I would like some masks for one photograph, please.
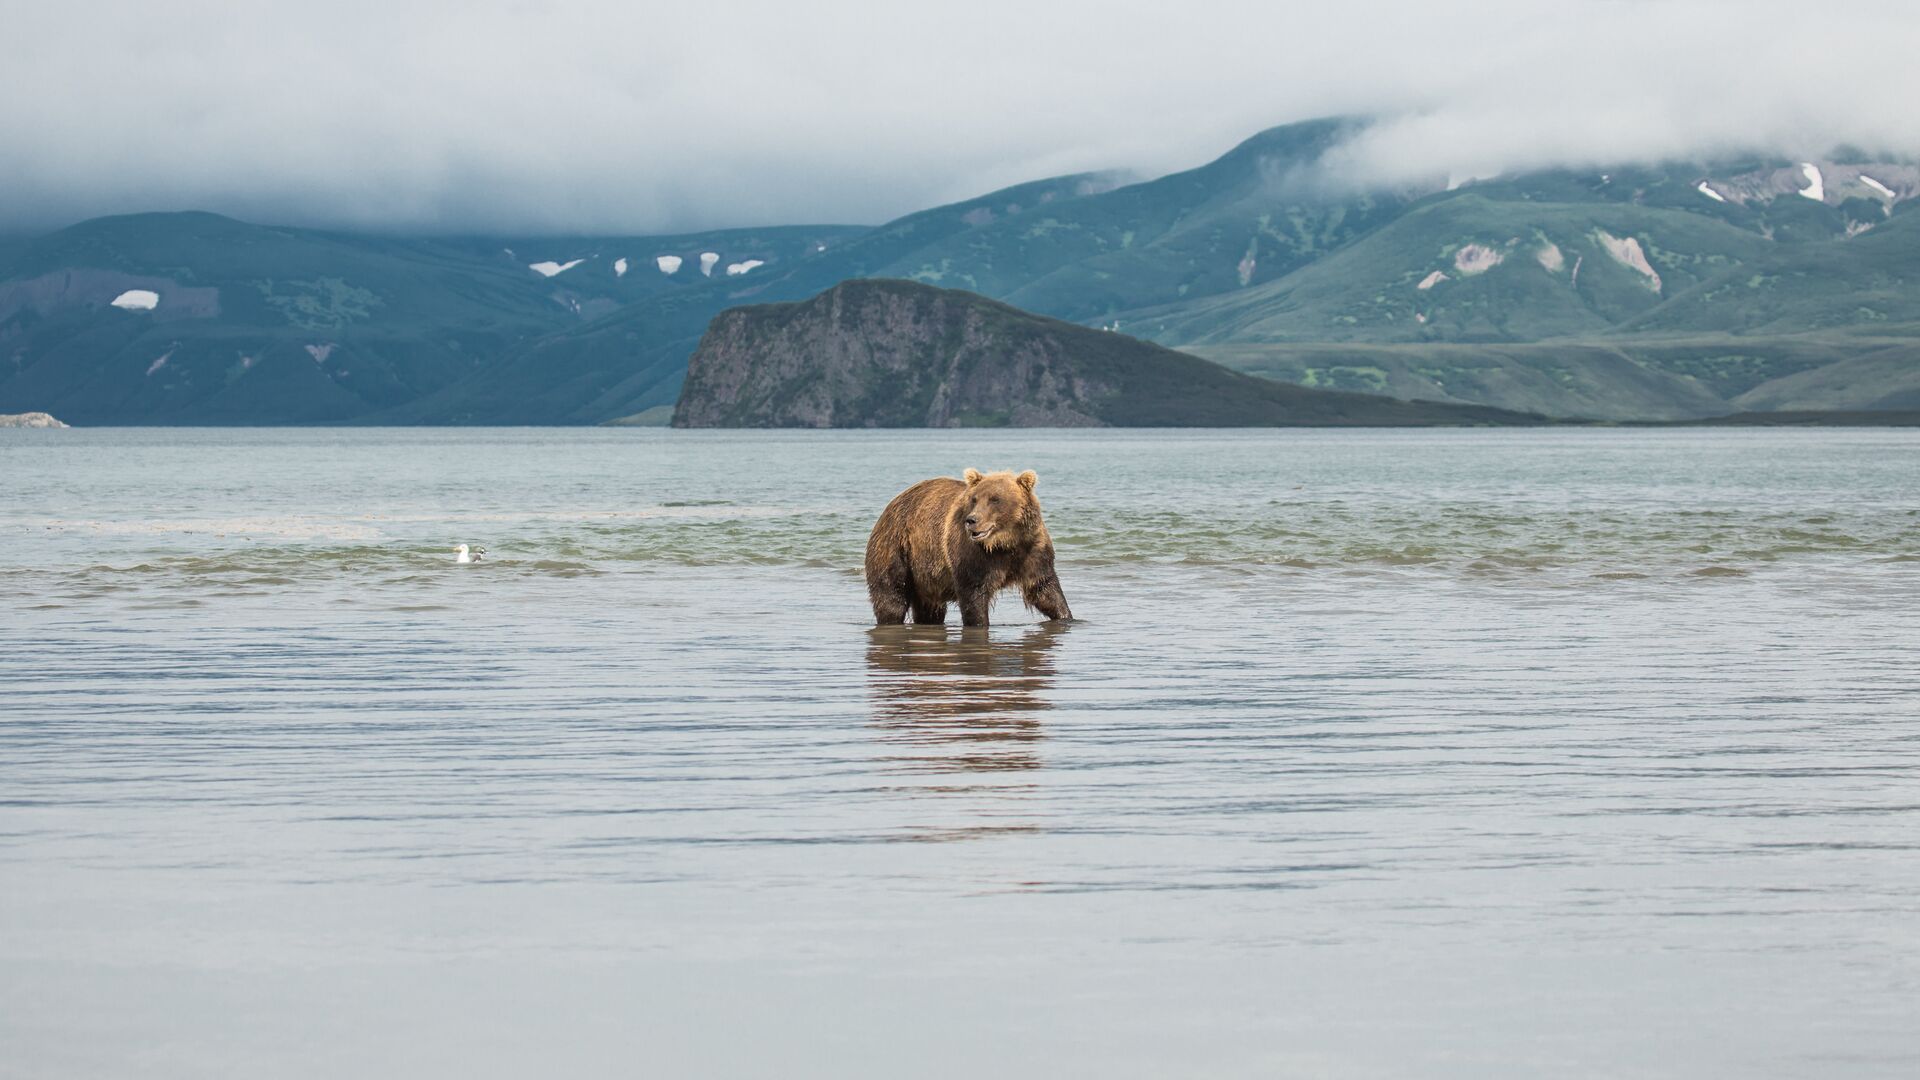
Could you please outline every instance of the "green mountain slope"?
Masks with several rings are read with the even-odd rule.
[[[849,277],[895,276],[973,290],[1039,313],[1118,328],[1280,379],[1580,416],[1669,418],[1729,413],[1762,384],[1851,356],[1847,343],[1775,340],[1797,319],[1809,327],[1854,327],[1869,316],[1837,301],[1858,288],[1854,245],[1879,244],[1897,263],[1905,200],[1920,191],[1920,171],[1899,164],[1824,166],[1825,201],[1802,196],[1803,169],[1788,162],[1680,163],[1589,173],[1555,170],[1471,184],[1457,190],[1360,194],[1321,186],[1313,165],[1351,129],[1352,121],[1326,120],[1265,131],[1203,168],[1109,190],[1091,178],[1064,178],[918,214],[846,244],[836,256],[807,261],[719,296],[665,297],[549,338],[421,407],[459,420],[507,416],[535,401],[540,415],[566,422],[598,420],[671,403],[686,356],[720,302],[796,300]],[[1830,302],[1810,303],[1736,341],[1727,313],[1688,313],[1697,292],[1753,279],[1750,267],[1794,264],[1832,262]],[[1369,359],[1347,352],[1323,363],[1331,346],[1395,346]],[[1906,279],[1874,268],[1899,293]]]
[[[595,422],[674,402],[686,360],[713,315],[735,303],[800,300],[847,279],[895,276],[945,286],[963,286],[1051,316],[1092,321],[1110,311],[1215,294],[1282,275],[1390,219],[1412,200],[1410,194],[1357,194],[1321,188],[1309,173],[1317,157],[1351,130],[1354,121],[1324,119],[1264,131],[1207,166],[1144,183],[1117,186],[1113,176],[1086,174],[1039,181],[901,218],[813,258],[716,293],[658,297],[531,345],[468,381],[388,416],[399,421],[501,422],[513,416],[543,422]]]
[[[601,241],[542,241],[518,251],[494,241],[418,241],[249,225],[209,213],[135,215],[90,221],[17,247],[0,278],[0,403],[31,402],[81,423],[275,423],[352,421],[411,404],[550,334],[643,297],[670,292],[718,292],[730,264],[750,273],[795,262],[862,229],[819,227]],[[531,252],[578,262],[549,276],[529,265]],[[691,251],[676,274],[661,274],[656,253]],[[698,269],[701,251],[714,251],[712,279]]]
[[[1317,426],[1536,423],[1541,419],[1477,406],[1444,405],[1306,388],[1240,375],[1196,358],[1121,335],[1039,316],[971,293],[894,280],[870,279],[845,282],[805,302],[737,307],[717,316],[691,358],[673,424],[684,427],[1228,426]]]
[[[1128,313],[1123,328],[1246,371],[1305,383],[1578,416],[1621,419],[1703,417],[1745,409],[1895,408],[1919,378],[1906,342],[1920,325],[1920,215],[1887,206],[1874,209],[1878,221],[1848,223],[1838,210],[1789,194],[1791,214],[1832,217],[1808,239],[1786,243],[1760,232],[1789,213],[1710,205],[1710,212],[1601,200],[1552,204],[1530,197],[1502,199],[1497,187],[1430,197],[1396,221],[1278,281],[1219,297]]]
[[[1920,333],[1920,215],[1905,208],[1874,228],[1844,240],[1790,245],[1773,245],[1740,266],[1732,267],[1619,327],[1627,333],[1686,333],[1707,330],[1747,336],[1777,336],[1840,331],[1875,335]]]
[[[1413,210],[1339,250],[1271,283],[1176,306],[1128,313],[1124,327],[1163,342],[1195,345],[1273,341],[1525,341],[1599,333],[1639,316],[1713,275],[1758,258],[1770,245],[1762,237],[1709,217],[1679,211],[1609,203],[1502,202],[1469,191],[1431,197]]]
[[[1264,131],[1207,165],[1016,218],[984,219],[974,229],[920,249],[882,269],[878,276],[895,276],[992,295],[1029,310],[1078,321],[1091,321],[1142,306],[1221,294],[1280,277],[1397,216],[1412,199],[1407,193],[1333,191],[1311,169],[1320,156],[1354,131],[1354,120],[1321,120]]]
[[[674,404],[689,356],[715,314],[741,303],[799,300],[846,280],[872,276],[921,249],[969,233],[990,221],[1018,221],[1099,195],[1113,187],[1112,178],[1089,173],[1032,182],[957,203],[911,214],[790,263],[717,283],[711,289],[678,291],[633,304],[573,329],[557,333],[498,359],[471,379],[378,417],[383,421],[403,423],[593,423]]]
[[[32,402],[82,424],[126,422],[311,422],[343,419],[415,397],[470,374],[484,360],[565,323],[567,313],[510,272],[481,262],[428,255],[404,243],[255,226],[207,214],[167,214],[98,219],[41,239],[19,253],[0,287],[0,402]]]
[[[871,227],[807,226],[632,237],[400,239],[254,226],[202,214],[141,215],[92,221],[37,240],[0,245],[0,411],[49,410],[80,423],[593,423],[673,404],[690,355],[715,315],[735,305],[803,300],[846,280],[888,276],[968,289],[1038,313],[1141,336],[1279,380],[1575,416],[1652,419],[1709,416],[1751,408],[1872,408],[1911,392],[1909,341],[1920,335],[1920,218],[1908,212],[1920,191],[1920,168],[1900,162],[1852,160],[1683,162],[1535,172],[1422,190],[1364,191],[1333,183],[1321,159],[1365,122],[1336,118],[1269,129],[1199,168],[1135,184],[1094,173],[1035,181]],[[111,301],[133,290],[156,294],[152,310],[115,308]]]

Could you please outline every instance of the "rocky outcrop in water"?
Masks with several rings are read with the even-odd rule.
[[[1539,418],[1487,407],[1401,401],[1375,395],[1318,390],[1242,375],[1199,358],[1122,335],[1038,316],[974,294],[897,280],[854,280],[834,287],[805,302],[737,307],[717,315],[692,356],[673,422],[677,427],[1248,426],[1385,426],[1529,423]]]
[[[0,414],[0,428],[68,428],[69,425],[44,412],[29,412],[18,414]]]

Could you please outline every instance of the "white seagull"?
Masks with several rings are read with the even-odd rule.
[[[469,548],[468,544],[462,543],[454,548],[456,556],[455,562],[459,564],[467,564],[481,561],[486,552],[484,547]]]

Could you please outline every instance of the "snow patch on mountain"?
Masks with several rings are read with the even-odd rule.
[[[1423,291],[1428,290],[1436,285],[1450,279],[1443,271],[1436,270],[1431,272],[1419,282],[1416,288]]]
[[[154,360],[146,370],[146,376],[151,377],[165,366],[173,354],[174,350],[170,349]]]
[[[155,309],[159,301],[159,295],[152,290],[140,289],[130,289],[121,293],[111,302],[111,306],[125,310],[144,310],[149,311]]]
[[[1745,206],[1772,203],[1777,197],[1796,194],[1824,202],[1828,180],[1837,185],[1844,183],[1854,170],[1848,166],[1824,166],[1815,162],[1804,162],[1784,167],[1768,167],[1736,175],[1715,177],[1711,182],[1712,190],[1729,203]]]
[[[305,345],[305,349],[317,364],[325,364],[335,348],[335,343],[328,342],[326,343]]]
[[[545,261],[529,264],[529,269],[546,277],[551,278],[582,263],[585,259],[576,259],[563,263]]]
[[[1634,237],[1617,238],[1603,230],[1596,230],[1596,237],[1605,251],[1617,262],[1641,274],[1654,292],[1660,293],[1662,289],[1661,277],[1650,264],[1638,239]]]
[[[1564,267],[1564,254],[1556,244],[1548,241],[1536,252],[1536,259],[1541,266],[1550,273],[1557,273]]]
[[[1727,201],[1725,197],[1711,187],[1708,182],[1703,180],[1696,184],[1696,188],[1701,194],[1715,201],[1723,203]]]
[[[1810,162],[1803,162],[1800,167],[1803,174],[1808,182],[1808,186],[1800,190],[1798,194],[1817,202],[1824,202],[1825,195],[1823,178],[1820,169],[1814,164]]]
[[[745,274],[758,267],[764,265],[764,260],[749,259],[741,262],[729,264],[726,269],[726,274],[730,276],[737,276]]]
[[[1860,181],[1888,199],[1897,199],[1897,195],[1893,190],[1874,178],[1863,173],[1859,177]]]
[[[617,277],[624,277],[628,269],[629,265],[628,261],[624,256],[615,260],[613,267]]]
[[[701,273],[706,276],[710,276],[715,266],[720,260],[719,254],[714,252],[702,252],[699,257]]]
[[[656,265],[660,272],[667,275],[671,275],[677,273],[683,262],[682,257],[675,255],[660,255],[655,258]]]

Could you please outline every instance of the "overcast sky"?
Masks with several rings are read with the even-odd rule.
[[[0,228],[50,226],[104,213],[201,207],[260,221],[434,231],[660,231],[787,222],[872,222],[1024,180],[1085,169],[1126,168],[1151,175],[1197,165],[1265,126],[1337,112],[1392,116],[1340,158],[1353,178],[1487,174],[1503,168],[1757,148],[1810,156],[1839,142],[1920,155],[1920,3],[1684,0],[1361,0],[1198,4],[971,0],[965,3],[685,0],[668,3],[422,2],[0,0]]]

